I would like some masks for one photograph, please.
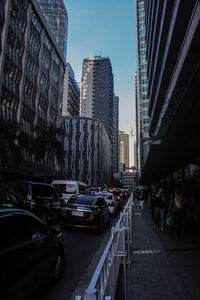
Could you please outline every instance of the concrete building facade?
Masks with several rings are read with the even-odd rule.
[[[104,186],[104,184],[110,185],[111,179],[111,143],[105,127],[103,123],[97,120],[91,118],[83,117],[63,117],[63,124],[65,132],[66,132],[64,140],[64,149],[65,153],[64,164],[63,168],[68,180],[79,180],[84,182],[90,186]]]
[[[124,170],[123,170],[123,166],[125,166],[125,168],[129,168],[130,167],[129,162],[129,135],[123,132],[124,131],[119,131],[119,135],[120,149],[120,161],[121,171],[126,171]]]

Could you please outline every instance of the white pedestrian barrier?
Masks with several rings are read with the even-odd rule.
[[[114,300],[117,284],[118,277],[119,273],[120,265],[123,264],[124,286],[124,300],[127,300],[126,285],[126,265],[130,265],[130,248],[132,241],[132,215],[133,197],[132,193],[123,210],[120,214],[120,217],[116,225],[112,227],[111,232],[111,236],[102,255],[95,271],[90,282],[88,287],[85,291],[84,295],[80,296],[75,296],[75,300]]]

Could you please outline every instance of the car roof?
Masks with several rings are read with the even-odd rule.
[[[75,195],[75,197],[82,199],[86,198],[90,198],[94,200],[95,199],[99,198],[101,196],[99,195],[87,195],[83,194],[85,195],[80,194],[79,195]]]
[[[71,204],[74,198],[74,203],[79,202],[88,202],[88,205],[90,202],[90,205],[95,205],[98,198],[103,198],[102,196],[96,195],[83,195],[79,194],[81,195],[75,195],[71,197],[67,203]]]
[[[42,185],[52,186],[50,184],[43,182],[30,181],[26,180],[12,180],[14,181],[10,181],[4,182],[9,184],[16,183],[25,183],[35,185],[33,184]]]
[[[42,220],[37,217],[37,216],[26,210],[15,208],[0,208],[0,218],[11,213],[18,213],[25,214],[31,216],[35,218],[42,223],[43,223]]]
[[[63,180],[54,180],[53,179],[52,184],[57,183],[74,184],[82,184],[87,185],[83,182],[77,181],[67,180],[61,179]]]

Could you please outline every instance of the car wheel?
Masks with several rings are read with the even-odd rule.
[[[59,253],[56,258],[55,265],[54,263],[53,276],[53,280],[56,281],[59,279],[62,273],[63,269],[64,262],[63,260],[63,256]]]

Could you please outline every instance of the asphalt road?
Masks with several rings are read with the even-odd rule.
[[[85,273],[85,275],[86,277],[85,281],[81,283],[82,285],[87,284],[87,281],[89,274],[86,274],[86,271],[89,265],[92,266],[90,269],[92,275],[95,269],[97,264],[100,257],[110,236],[110,229],[113,223],[117,219],[111,218],[110,223],[106,228],[104,233],[100,233],[96,231],[87,230],[83,229],[75,229],[71,228],[62,230],[65,244],[66,255],[66,259],[64,272],[61,277],[59,281],[48,286],[42,294],[38,299],[43,300],[70,300],[75,289],[80,286],[79,282]]]

